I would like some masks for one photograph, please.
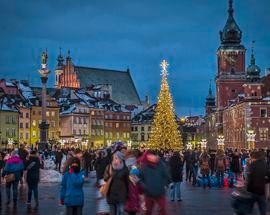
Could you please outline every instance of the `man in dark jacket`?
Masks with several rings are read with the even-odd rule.
[[[36,151],[31,151],[29,158],[30,159],[26,162],[25,169],[27,172],[27,176],[26,180],[28,185],[28,199],[27,203],[30,207],[31,203],[32,191],[34,194],[34,195],[36,206],[37,207],[39,203],[38,200],[38,186],[40,174],[40,170],[41,164],[38,156]]]
[[[191,151],[189,150],[188,150],[184,152],[184,162],[186,166],[185,169],[186,167],[186,181],[189,181],[187,180],[191,181],[192,171],[191,155]]]
[[[191,161],[192,169],[193,183],[191,184],[196,185],[198,172],[199,165],[199,161],[200,153],[199,153],[197,148],[195,148],[191,155]]]
[[[265,153],[262,151],[256,151],[251,154],[251,158],[252,160],[251,164],[249,168],[248,178],[247,191],[251,193],[252,195],[253,200],[253,204],[257,202],[259,207],[260,213],[262,215],[266,215],[266,204],[265,189],[265,185],[270,176],[269,170],[268,170],[266,161],[265,160]]]
[[[60,173],[61,171],[61,166],[62,162],[63,154],[62,150],[59,148],[58,148],[55,153],[55,158],[56,170],[57,168]]]
[[[170,182],[170,178],[169,173],[164,163],[156,153],[152,151],[147,151],[140,160],[141,168],[141,179],[139,183],[142,187],[145,194],[146,215],[151,215],[155,204],[159,205],[159,212],[158,214],[162,215],[166,215],[166,201],[165,194],[166,188]]]

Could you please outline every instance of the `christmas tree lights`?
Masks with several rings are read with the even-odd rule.
[[[182,139],[180,133],[178,129],[178,125],[176,121],[176,116],[175,116],[173,103],[167,79],[168,74],[167,69],[169,65],[164,59],[160,65],[162,69],[162,78],[160,92],[158,98],[157,106],[155,112],[153,125],[153,129],[148,143],[148,147],[152,149],[175,150],[181,150],[183,146]]]

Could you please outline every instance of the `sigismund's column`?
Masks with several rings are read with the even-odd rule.
[[[38,146],[40,150],[43,150],[48,147],[48,134],[49,124],[47,123],[46,116],[46,86],[48,78],[48,76],[50,72],[47,68],[47,60],[48,56],[47,53],[47,49],[45,53],[44,51],[42,54],[41,67],[42,67],[39,71],[41,77],[42,87],[42,121],[39,125],[40,133],[40,139],[39,146]]]

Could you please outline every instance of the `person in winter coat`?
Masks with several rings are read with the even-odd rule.
[[[140,186],[138,185],[139,177],[139,170],[134,166],[133,166],[130,171],[129,178],[129,189],[128,196],[127,200],[125,204],[125,211],[130,215],[135,215],[140,212],[140,196],[139,196],[141,192]]]
[[[58,148],[55,153],[55,158],[56,170],[57,168],[60,173],[61,171],[61,166],[63,157],[63,153],[61,149],[59,148]]]
[[[34,193],[34,197],[36,205],[36,208],[39,204],[38,197],[38,186],[40,175],[40,171],[41,165],[40,160],[36,151],[31,151],[30,154],[29,158],[26,162],[25,166],[26,174],[26,180],[28,187],[28,199],[27,203],[30,207],[31,203],[32,192]]]
[[[226,169],[226,159],[223,149],[222,151],[221,149],[217,151],[217,154],[215,160],[215,165],[216,175],[218,182],[218,186],[219,188],[223,187],[224,183],[224,173]]]
[[[208,187],[211,188],[210,179],[210,175],[209,177],[210,171],[210,156],[206,153],[208,152],[203,152],[201,156],[200,157],[200,170],[202,175],[202,179],[204,190],[206,187],[205,179],[207,179],[208,183]]]
[[[236,148],[233,154],[232,153],[231,164],[231,169],[230,167],[232,174],[233,172],[233,177],[236,181],[237,179],[239,176],[239,175],[241,172],[242,167],[241,164],[240,154],[239,154],[237,149]]]
[[[166,215],[166,199],[165,195],[166,191],[166,188],[171,182],[169,173],[165,164],[160,158],[154,151],[146,151],[143,155],[139,160],[141,167],[141,179],[139,183],[142,188],[145,195],[146,215],[151,215],[155,204],[159,205],[159,210],[157,214],[162,215]]]
[[[267,181],[269,182],[270,175],[265,158],[265,153],[262,151],[251,152],[251,163],[249,167],[248,176],[247,191],[251,193],[253,202],[253,203],[252,207],[256,202],[258,204],[260,213],[262,215],[266,215],[266,204],[265,189],[265,185]]]
[[[99,150],[98,156],[94,164],[94,165],[96,172],[97,183],[98,187],[101,182],[104,176],[104,174],[106,167],[107,167],[109,163],[110,164],[107,154],[108,153],[104,150],[100,151]]]
[[[188,150],[184,152],[184,162],[186,165],[186,181],[190,180],[188,181],[191,182],[191,178],[193,170],[192,169],[191,155],[191,151],[189,150]]]
[[[107,182],[111,176],[112,178],[111,182],[106,198],[108,203],[110,207],[110,209],[111,215],[124,215],[124,205],[128,197],[129,176],[129,172],[128,169],[125,164],[124,159],[124,155],[121,151],[117,151],[113,154],[113,158],[112,163],[107,166],[104,175],[104,181]]]
[[[192,153],[191,158],[192,169],[193,183],[191,184],[196,185],[198,172],[199,166],[199,161],[200,153],[199,153],[197,148],[196,147]]]
[[[182,180],[183,170],[183,162],[181,159],[179,152],[174,152],[172,156],[169,161],[170,171],[171,175],[172,185],[170,192],[170,200],[173,201],[174,201],[176,196],[177,200],[178,201],[182,201],[181,196],[181,190],[180,188]]]
[[[14,180],[11,181],[6,183],[6,187],[7,203],[5,204],[9,205],[10,204],[11,192],[11,187],[12,185],[13,193],[13,202],[15,207],[17,204],[18,182],[19,184],[20,179],[21,179],[24,168],[24,166],[23,162],[19,157],[18,153],[18,149],[14,149],[16,150],[12,151],[11,156],[6,162],[2,175],[2,177],[9,176],[12,174],[14,175]]]
[[[84,202],[84,194],[83,190],[84,176],[84,171],[81,171],[80,160],[77,158],[73,158],[71,162],[70,163],[69,170],[63,176],[61,184],[60,197],[60,204],[65,205],[66,207],[66,214],[69,215],[82,215],[82,213]]]

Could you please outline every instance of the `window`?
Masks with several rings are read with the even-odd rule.
[[[142,131],[144,131],[144,127],[142,125],[141,130]]]
[[[26,118],[29,118],[29,113],[26,113]]]
[[[20,113],[20,118],[23,118],[23,113]]]
[[[76,134],[76,129],[73,129],[73,134]]]
[[[99,136],[100,136],[100,130],[96,130],[96,135]]]
[[[27,128],[28,130],[29,126],[29,122],[28,124],[27,122],[25,128]]]
[[[38,111],[38,115],[40,115],[41,117],[42,112],[40,111]]]
[[[33,115],[37,114],[35,113],[37,112],[33,111]]]
[[[263,141],[268,141],[268,128],[259,128],[260,140]]]
[[[123,138],[126,138],[126,133],[124,132],[123,134]]]
[[[108,138],[109,134],[108,136],[108,132],[105,132],[105,137]]]
[[[141,135],[141,141],[145,141],[145,137],[143,133]]]
[[[104,131],[102,130],[100,130],[100,134],[103,136],[104,135]]]
[[[95,133],[95,131],[96,130],[92,129],[92,136],[93,136],[97,135]]]
[[[55,121],[51,121],[51,127],[55,128]]]
[[[133,128],[135,129],[133,130],[138,131],[138,127],[137,126]]]
[[[119,128],[119,123],[116,123],[116,128]]]
[[[96,114],[95,113],[94,111],[91,111],[91,114],[92,116]]]
[[[267,117],[267,109],[265,108],[261,108],[260,111],[260,116],[263,117]]]
[[[116,119],[119,120],[120,118],[120,116],[118,115],[116,115]]]
[[[50,112],[48,111],[46,111],[46,116],[49,117],[50,116]]]
[[[20,133],[20,139],[23,139],[23,133]]]
[[[23,128],[23,123],[20,123],[20,128]]]
[[[52,118],[53,117],[55,116],[55,112],[53,110],[51,113]]]
[[[120,133],[118,131],[116,134],[116,138],[119,139],[120,137]]]
[[[29,133],[26,133],[25,135],[25,139],[29,139]]]
[[[35,126],[36,126],[36,120],[33,120],[32,125]]]
[[[108,133],[110,134],[110,138],[114,137],[113,136],[112,132]]]
[[[148,131],[151,131],[151,126],[149,126],[148,129]]]
[[[127,133],[127,138],[130,138],[130,133]]]

